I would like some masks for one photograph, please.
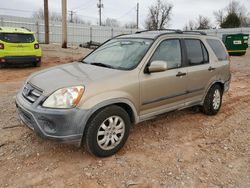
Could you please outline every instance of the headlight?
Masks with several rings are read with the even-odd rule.
[[[58,108],[63,109],[72,108],[76,106],[79,102],[84,92],[84,87],[82,86],[76,86],[72,87],[64,88],[58,90],[48,97],[45,101],[42,106],[44,107],[53,108]]]

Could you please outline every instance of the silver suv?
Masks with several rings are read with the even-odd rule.
[[[221,106],[223,94],[229,89],[230,79],[229,58],[223,43],[216,37],[208,36],[201,32],[185,32],[177,30],[167,30],[165,31],[142,31],[135,34],[120,36],[108,41],[79,62],[59,66],[38,72],[29,77],[16,97],[16,104],[19,116],[24,123],[42,137],[80,145],[85,143],[89,152],[100,157],[110,156],[122,148],[128,137],[131,125],[156,117],[161,114],[174,110],[178,110],[193,106],[199,106],[206,115],[213,115],[217,114]]]

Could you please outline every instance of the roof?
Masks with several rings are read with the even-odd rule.
[[[135,33],[135,34],[124,35],[117,37],[120,38],[142,38],[151,39],[155,39],[163,35],[177,35],[182,36],[184,33],[184,35],[195,36],[201,36],[208,35],[204,32],[200,31],[190,31],[172,30],[157,30],[149,31],[151,30],[146,30],[144,31],[140,31]]]
[[[22,27],[23,28],[9,27],[0,27],[0,33],[4,32],[5,33],[21,33],[28,34],[32,34],[34,33],[30,30],[26,28]]]

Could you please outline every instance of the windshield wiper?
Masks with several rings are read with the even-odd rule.
[[[114,68],[113,66],[102,63],[98,62],[93,62],[89,64],[92,65],[104,67],[109,68],[115,69]]]

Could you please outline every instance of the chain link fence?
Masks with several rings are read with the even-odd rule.
[[[68,35],[68,45],[77,45],[91,41],[102,43],[111,38],[118,35],[125,34],[131,34],[136,32],[136,29],[117,28],[98,26],[90,26],[82,24],[67,23]],[[44,22],[40,20],[37,20],[30,18],[17,17],[13,16],[0,15],[0,26],[17,27],[24,27],[33,31],[37,38],[40,43],[44,43],[45,39]],[[62,29],[61,22],[54,22],[50,21],[49,30],[50,43],[61,43],[62,39]]]

